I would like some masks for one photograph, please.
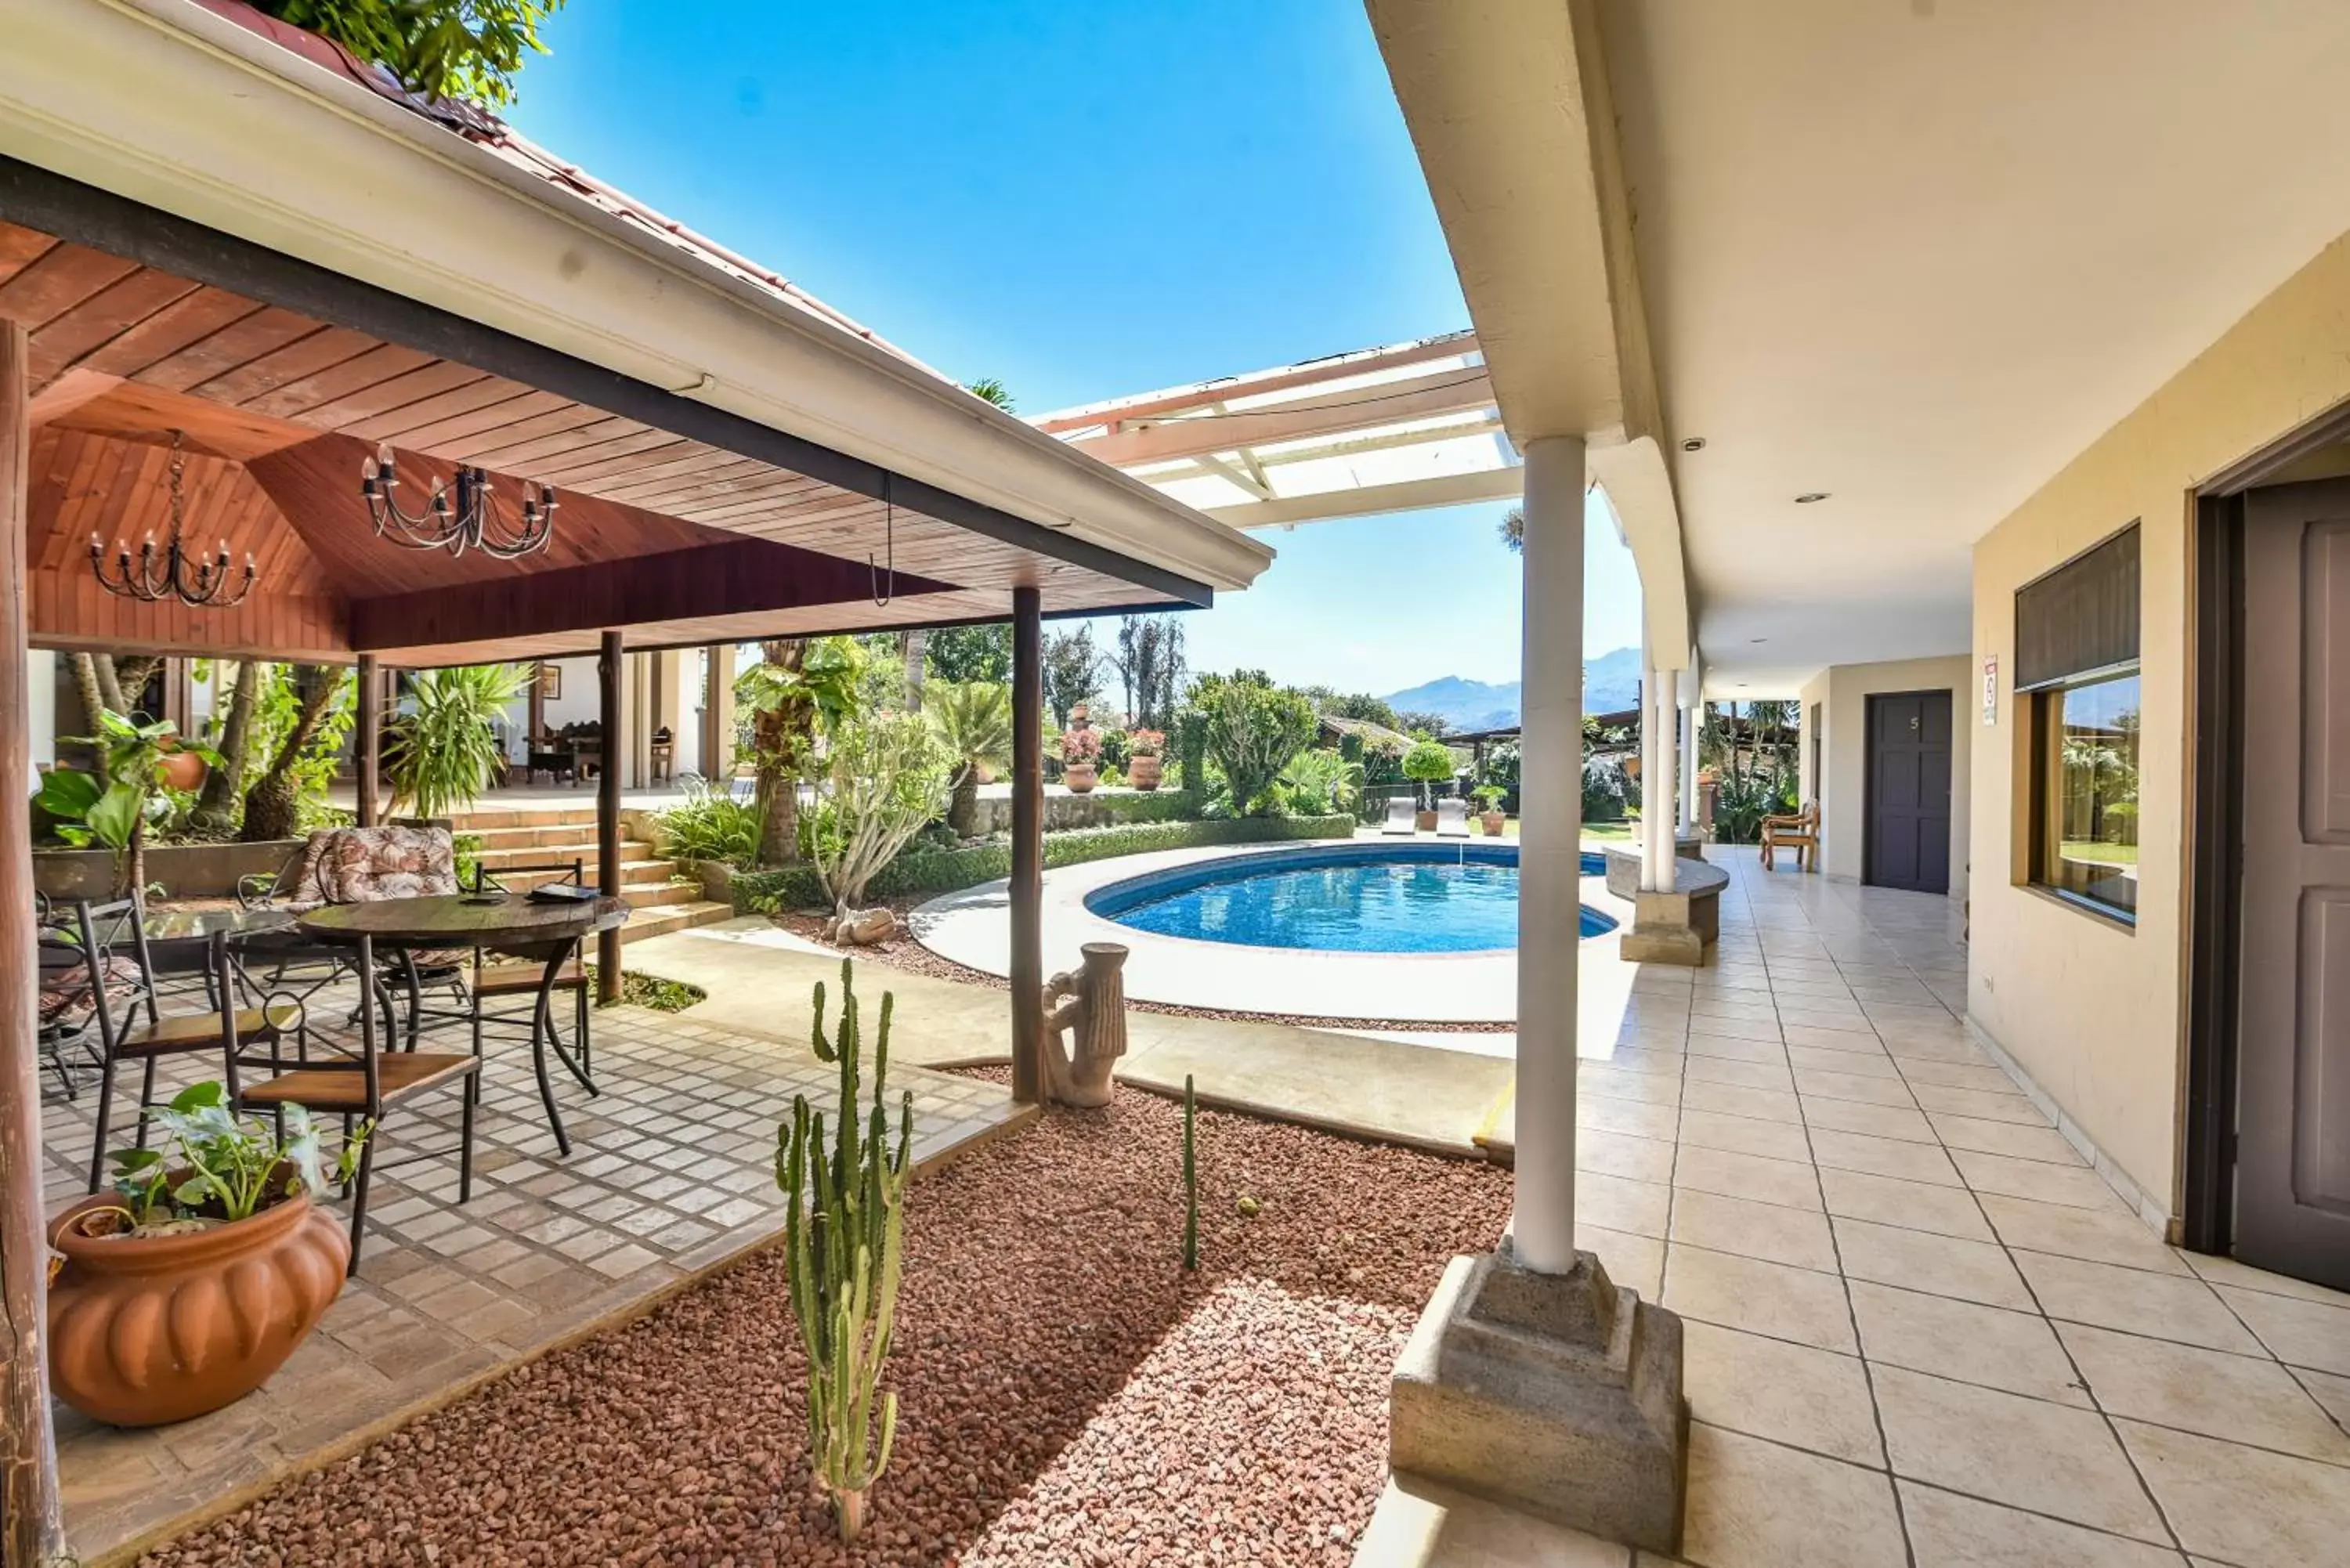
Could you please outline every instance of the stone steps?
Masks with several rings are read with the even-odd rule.
[[[699,899],[683,902],[637,907],[621,932],[623,944],[690,928],[712,924],[732,918],[734,912],[728,904]]]

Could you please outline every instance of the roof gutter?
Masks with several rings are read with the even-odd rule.
[[[674,244],[187,0],[0,0],[0,152],[895,472],[970,500],[1222,589],[1243,588],[1272,561],[1272,550],[972,397],[885,348],[681,250]]]

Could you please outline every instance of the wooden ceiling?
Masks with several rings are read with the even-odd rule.
[[[1173,601],[1130,582],[461,364],[0,221],[0,315],[26,324],[33,350],[35,449],[29,598],[34,640],[51,647],[130,646],[181,652],[265,653],[332,659],[376,650],[390,664],[433,664],[588,651],[604,625],[625,624],[631,645],[643,647],[1004,618],[1014,586],[1039,587],[1047,614]],[[562,504],[549,549],[519,561],[407,549],[377,536],[359,493],[359,462],[379,442],[398,449],[401,500],[413,512],[460,462],[490,470],[501,497],[517,503],[523,483],[556,485]],[[90,534],[129,543],[168,531],[171,432],[182,431],[188,546],[253,554],[261,575],[252,597],[232,610],[144,605],[99,591],[87,565]]]

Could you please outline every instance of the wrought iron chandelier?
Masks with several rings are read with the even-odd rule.
[[[412,516],[400,508],[393,493],[399,484],[393,449],[387,443],[363,461],[361,491],[379,537],[412,549],[446,549],[456,557],[473,548],[498,559],[514,559],[544,550],[552,538],[553,515],[558,504],[552,486],[525,484],[518,525],[494,493],[487,472],[462,464],[456,469],[454,502],[447,486],[436,481],[427,509]]]
[[[170,535],[160,556],[152,532],[145,535],[135,566],[127,544],[118,538],[114,563],[110,572],[99,534],[92,532],[88,547],[92,571],[100,586],[112,594],[149,603],[172,597],[191,607],[231,608],[243,601],[255,585],[257,566],[248,552],[241,582],[229,592],[231,555],[224,538],[210,560],[186,553],[184,546],[184,431],[173,429],[169,472]]]

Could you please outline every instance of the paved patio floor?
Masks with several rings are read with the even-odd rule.
[[[1615,1034],[1584,1041],[1578,1144],[1580,1236],[1617,1278],[1683,1316],[1692,1427],[1686,1562],[1705,1568],[1939,1568],[1943,1565],[2341,1564],[2350,1556],[2350,1297],[2165,1245],[1967,1033],[1956,907],[1947,900],[1760,871],[1751,852],[1712,852],[1731,870],[1718,958],[1702,971],[1641,968]],[[1358,1563],[1626,1567],[1632,1554],[1482,1506],[1389,1492]]]
[[[518,1361],[631,1312],[780,1230],[782,1213],[772,1174],[775,1127],[796,1091],[829,1106],[837,1075],[801,1047],[743,1036],[685,1018],[626,1007],[598,1011],[593,1023],[599,1096],[558,1079],[573,1155],[560,1158],[543,1115],[525,1044],[492,1043],[477,1130],[473,1201],[456,1205],[457,1096],[430,1096],[387,1116],[381,1159],[433,1157],[376,1178],[361,1266],[313,1336],[262,1390],[221,1412],[175,1426],[137,1432],[101,1426],[59,1405],[56,1416],[70,1543],[88,1562],[182,1527],[300,1469],[312,1467]],[[1027,1115],[997,1085],[893,1064],[889,1083],[915,1093],[916,1160],[930,1165]],[[83,1192],[96,1092],[85,1088],[77,1101],[45,1104],[46,1187],[54,1210]],[[209,1055],[164,1063],[164,1091],[221,1073]],[[769,998],[805,1021],[806,992]],[[312,1007],[313,1020],[340,1014],[329,996]]]

